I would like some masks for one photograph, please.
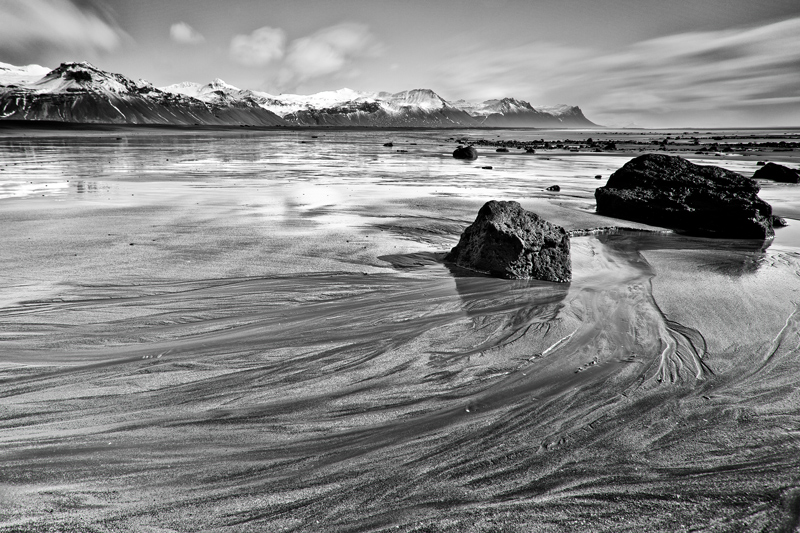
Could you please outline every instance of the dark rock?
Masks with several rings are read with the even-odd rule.
[[[482,166],[481,169],[490,170],[494,168],[491,166]]]
[[[533,148],[526,148],[526,153],[530,153],[533,154],[535,153],[535,149]]]
[[[755,164],[758,166],[764,166],[765,164],[765,162],[761,161],[759,161]]]
[[[481,208],[475,221],[462,233],[459,243],[445,257],[445,261],[452,262],[462,267],[482,272],[505,279],[536,279],[558,282],[568,282],[571,278],[570,242],[568,233],[562,227],[549,223],[534,213],[525,211],[518,202],[491,200]]]
[[[508,149],[504,147],[501,147],[496,149],[496,152],[501,152],[499,153],[505,152],[509,152],[509,150]]]
[[[384,147],[392,147],[394,146],[392,142],[388,142],[383,144]]]
[[[553,191],[557,192],[560,191],[560,186],[558,185],[553,185],[546,188],[547,191]]]
[[[408,153],[408,151],[403,149],[399,149],[395,151],[398,153]]]
[[[602,179],[602,175],[597,175],[596,174],[595,179],[599,180]]]
[[[787,220],[783,218],[775,215],[772,215],[772,223],[773,227],[784,227],[788,226]]]
[[[679,229],[689,234],[714,237],[766,239],[773,236],[771,206],[756,196],[760,188],[756,181],[720,167],[696,165],[680,157],[661,154],[646,154],[631,160],[610,176],[606,185],[596,189],[597,212],[602,215]]]
[[[781,165],[769,162],[754,173],[753,178],[756,179],[762,179],[785,183],[800,183],[800,174],[797,170]]]
[[[467,159],[472,160],[477,159],[478,153],[476,149],[472,146],[459,146],[453,153],[453,157],[459,159]]]

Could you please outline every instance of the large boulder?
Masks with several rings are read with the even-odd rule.
[[[631,160],[611,175],[606,185],[596,189],[597,212],[602,215],[678,229],[693,235],[716,237],[765,239],[774,236],[771,206],[756,196],[760,188],[755,180],[716,166],[699,166],[679,157],[660,154],[646,154]]]
[[[794,169],[774,163],[767,163],[756,171],[753,176],[754,179],[762,179],[785,183],[800,183],[800,172]]]
[[[463,159],[472,160],[477,159],[478,153],[476,149],[472,146],[459,146],[453,153],[453,157],[459,159]]]
[[[475,221],[462,234],[459,242],[445,257],[445,261],[452,262],[462,267],[490,274],[495,277],[510,279],[537,279],[556,282],[567,282],[571,280],[570,236],[562,227],[549,223],[534,213],[526,211],[518,202],[493,200],[486,203],[480,210]]]

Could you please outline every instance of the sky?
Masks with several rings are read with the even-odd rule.
[[[269,92],[307,94],[346,87],[369,92],[430,88],[447,100],[514,97],[536,105],[577,104],[591,121],[608,126],[675,127],[800,126],[800,0],[391,0],[0,0],[0,61],[17,65],[38,64],[53,68],[62,62],[87,60],[102,69],[163,86],[184,81],[209,82],[217,77],[238,87]]]

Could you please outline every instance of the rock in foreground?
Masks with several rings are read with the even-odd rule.
[[[759,186],[756,181],[720,167],[696,165],[680,157],[657,154],[646,154],[631,160],[610,176],[606,185],[596,189],[597,212],[602,215],[679,229],[689,234],[712,237],[765,239],[774,236],[770,205],[757,197]]]
[[[445,256],[445,261],[452,262],[460,266],[506,279],[537,279],[556,282],[567,282],[571,280],[571,267],[569,234],[562,227],[549,223],[534,213],[526,211],[518,202],[491,200],[481,208],[474,223],[465,229],[458,244]]]
[[[800,183],[800,172],[788,167],[774,163],[767,163],[756,171],[753,176],[754,179],[762,179],[785,183]]]
[[[459,159],[463,159],[472,160],[477,159],[478,153],[476,149],[472,146],[458,146],[453,153],[453,157]]]

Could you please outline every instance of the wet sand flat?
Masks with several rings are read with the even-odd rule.
[[[797,529],[800,512],[800,312],[800,240],[792,229],[800,195],[789,186],[764,184],[762,193],[790,223],[771,243],[690,238],[593,214],[593,188],[636,153],[551,153],[491,155],[470,164],[454,160],[443,132],[148,132],[124,130],[0,136],[0,224],[4,227],[0,322],[0,531],[543,531],[788,530]],[[440,261],[485,200],[513,200],[572,230],[621,225],[631,229],[573,237],[574,281],[570,284],[495,280],[448,267]],[[713,162],[745,173],[755,171],[757,161],[724,155]],[[403,154],[381,147],[387,139],[409,151]],[[560,182],[558,195],[543,189]]]

